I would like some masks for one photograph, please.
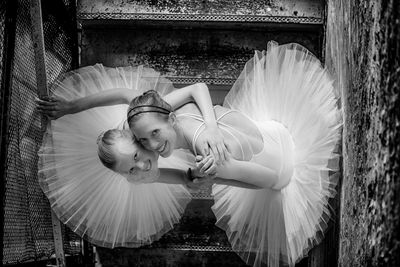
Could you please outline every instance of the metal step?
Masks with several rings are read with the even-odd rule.
[[[106,21],[114,23],[125,21],[123,24],[127,25],[126,21],[130,21],[136,23],[144,22],[168,25],[172,23],[180,25],[191,25],[184,22],[189,22],[193,24],[200,22],[199,26],[210,26],[227,23],[233,24],[233,27],[240,25],[242,26],[249,24],[253,27],[271,26],[272,24],[321,25],[323,22],[324,2],[319,0],[301,0],[293,1],[289,0],[269,1],[243,1],[215,0],[193,1],[189,0],[165,1],[116,0],[112,1],[100,0],[101,1],[81,0],[78,5],[78,17],[83,23],[96,24],[96,21]],[[202,24],[206,21],[206,25]]]
[[[194,78],[209,79],[220,84],[227,84],[226,79],[236,80],[244,65],[253,55],[255,50],[266,50],[268,40],[274,40],[280,43],[297,42],[302,44],[318,56],[321,52],[319,48],[320,36],[317,32],[287,31],[266,32],[262,31],[218,29],[199,29],[195,30],[187,29],[167,29],[139,27],[130,29],[112,28],[96,29],[91,28],[82,30],[81,53],[81,66],[91,65],[100,62],[107,66],[123,66],[144,64],[152,67],[169,77],[177,77],[177,79]]]
[[[194,266],[225,267],[243,267],[247,266],[236,253],[232,252],[216,250],[200,247],[198,249],[191,247],[183,248],[150,248],[128,249],[120,248],[111,250],[111,249],[97,248],[98,259],[102,267],[112,267],[116,266],[123,267],[140,266],[144,267],[165,266],[173,266],[190,267]]]

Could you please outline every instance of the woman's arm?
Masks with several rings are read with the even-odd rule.
[[[231,158],[223,165],[217,166],[217,172],[219,177],[227,179],[234,180],[245,183],[253,185],[260,188],[271,188],[277,183],[278,179],[278,175],[276,171],[261,165],[252,162],[244,161],[239,161]]]
[[[174,91],[164,97],[164,100],[171,105],[174,109],[178,108],[187,103],[191,101],[195,101],[201,112],[207,126],[213,127],[211,126],[217,127],[217,125],[213,107],[210,94],[207,85],[204,83],[197,83],[192,85],[181,88]]]
[[[204,120],[206,127],[202,134],[201,140],[199,144],[201,148],[200,154],[205,156],[210,154],[209,147],[210,148],[217,162],[224,162],[228,157],[228,152],[227,145],[224,141],[223,135],[218,127],[213,106],[208,88],[205,83],[198,83],[176,90],[165,96],[164,100],[170,104],[173,108],[177,108],[190,101],[194,100],[199,108]]]
[[[261,189],[263,188],[252,184],[250,184],[245,182],[237,181],[239,180],[228,179],[217,177],[213,179],[213,182],[216,184],[233,186],[238,187],[250,189]]]

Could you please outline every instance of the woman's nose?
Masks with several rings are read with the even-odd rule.
[[[149,149],[153,150],[157,150],[159,145],[159,142],[156,140],[149,140],[148,145],[149,145]]]
[[[136,167],[140,170],[144,170],[145,168],[145,163],[143,161],[140,161],[136,162]]]

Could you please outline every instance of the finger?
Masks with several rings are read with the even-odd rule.
[[[197,161],[195,162],[198,162],[202,160],[203,158],[203,156],[199,155],[197,155],[195,160]]]
[[[210,165],[211,167],[214,162],[214,161],[215,160],[211,159],[207,161],[200,170],[201,173],[205,173],[205,171],[209,169]]]
[[[203,144],[203,152],[204,154],[202,155],[209,155],[209,149],[208,144],[209,143],[205,142]]]
[[[218,144],[217,147],[218,153],[220,160],[220,162],[224,162],[225,160],[225,155],[224,150],[222,144]]]
[[[214,156],[213,155],[209,155],[205,157],[200,161],[204,164],[203,165],[210,160],[213,160],[214,158]]]
[[[230,156],[230,152],[231,150],[228,144],[225,143],[224,149],[225,159],[228,160]]]
[[[210,147],[213,154],[215,158],[215,161],[218,162],[219,162],[220,158],[219,160],[219,156],[217,148],[215,144],[211,144]]]
[[[53,106],[57,104],[56,102],[44,101],[40,99],[35,99],[35,100],[38,105],[47,106]]]
[[[57,107],[52,105],[47,105],[43,106],[38,106],[37,109],[45,111],[53,111],[57,109]]]
[[[216,165],[213,165],[205,171],[205,174],[209,175],[212,176],[210,175],[215,175],[216,173]]]

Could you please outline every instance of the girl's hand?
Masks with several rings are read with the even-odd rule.
[[[217,174],[216,170],[217,166],[214,159],[212,155],[203,158],[202,156],[196,156],[196,167],[194,168],[192,173],[193,177],[198,178],[204,177],[215,178]]]
[[[220,129],[216,126],[206,126],[206,128],[199,138],[199,143],[201,147],[200,149],[201,153],[204,157],[210,155],[210,150],[215,158],[216,164],[223,164],[228,158],[228,145],[224,142],[224,138],[222,134]]]
[[[59,118],[67,114],[73,113],[72,112],[72,103],[63,99],[59,97],[53,96],[49,97],[45,97],[42,99],[37,99],[35,100],[37,105],[37,110],[50,119],[54,120]]]

